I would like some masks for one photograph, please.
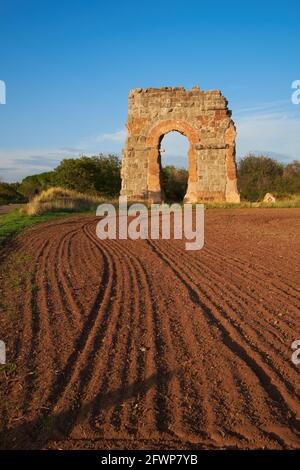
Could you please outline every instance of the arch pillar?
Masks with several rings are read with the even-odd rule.
[[[226,202],[235,203],[240,203],[240,196],[238,191],[237,182],[237,171],[235,155],[236,155],[236,148],[235,144],[236,134],[236,129],[233,121],[230,121],[229,125],[225,133],[225,144],[227,145],[226,158],[226,192],[225,194]]]

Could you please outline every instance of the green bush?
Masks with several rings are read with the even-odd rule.
[[[182,201],[186,193],[187,188],[188,176],[188,170],[181,168],[177,168],[174,166],[167,166],[162,168],[161,173],[161,184],[164,200],[172,202],[173,201],[175,202]]]
[[[25,197],[30,200],[42,192],[52,187],[58,186],[84,193],[114,197],[119,194],[121,186],[121,181],[120,172],[121,166],[119,158],[114,155],[101,155],[89,157],[85,156],[77,158],[64,159],[54,171],[28,176],[23,179],[19,187],[19,192]]]
[[[288,164],[284,167],[282,186],[282,191],[292,194],[300,193],[300,161],[294,160],[294,161]]]
[[[110,155],[106,156],[101,154],[98,156],[88,157],[84,156],[74,159],[66,159],[62,161],[55,171],[55,184],[62,187],[84,193],[95,194],[99,194],[109,196],[115,196],[119,194],[121,186],[121,181],[120,172],[121,166],[119,158],[114,155]]]
[[[282,181],[284,170],[284,166],[271,158],[263,156],[248,155],[239,162],[238,169],[238,181],[241,198],[250,201],[257,201],[263,198],[267,192],[278,192],[282,191]]]
[[[55,170],[50,172],[46,172],[39,174],[28,176],[23,179],[19,187],[19,192],[28,199],[31,199],[42,191],[47,189],[50,187],[55,186],[56,182],[55,181]]]
[[[114,198],[118,196],[121,188],[121,179],[120,175],[121,165],[120,159],[115,155],[105,155],[101,154],[97,156],[64,159],[55,170],[39,174],[29,176],[23,179],[21,183],[0,183],[0,204],[27,202],[43,191],[56,186],[95,196]],[[266,156],[258,156],[249,154],[238,163],[238,181],[241,198],[247,201],[254,202],[262,200],[266,193],[270,192],[281,199],[288,199],[289,195],[300,194],[300,161],[294,161],[285,165],[280,163],[273,159]],[[188,171],[174,166],[167,166],[161,169],[161,184],[164,201],[182,201],[186,192],[188,177]]]
[[[300,193],[300,162],[296,160],[288,164],[283,164],[266,156],[256,156],[250,154],[242,159],[238,165],[238,182],[242,200],[257,201],[263,199],[266,193],[270,192],[281,199],[287,198],[291,195]]]
[[[26,198],[19,192],[19,186],[21,186],[17,183],[8,183],[0,182],[0,204],[20,203],[25,202],[26,202]]]

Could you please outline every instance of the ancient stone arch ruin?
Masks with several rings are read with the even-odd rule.
[[[122,185],[121,194],[127,196],[131,200],[145,200],[153,202],[161,201],[162,197],[160,178],[161,161],[160,154],[160,144],[164,135],[171,131],[177,131],[186,136],[189,142],[188,163],[189,179],[185,202],[217,201],[240,202],[240,197],[237,188],[237,180],[235,156],[235,144],[236,130],[227,106],[227,101],[218,90],[208,91],[201,91],[198,86],[186,91],[183,87],[165,87],[160,89],[150,88],[132,90],[129,95],[127,128],[128,134],[122,158]]]

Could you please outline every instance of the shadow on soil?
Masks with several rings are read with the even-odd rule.
[[[112,392],[106,394],[98,395],[90,402],[76,408],[71,407],[60,413],[56,414],[49,413],[40,416],[32,421],[21,424],[13,428],[4,430],[0,435],[0,449],[4,450],[13,449],[40,449],[45,448],[50,440],[55,440],[59,441],[68,439],[74,425],[82,423],[88,418],[90,419],[90,425],[93,433],[99,433],[99,437],[105,439],[105,435],[101,432],[101,428],[95,427],[94,418],[100,415],[104,411],[113,407],[117,408],[122,406],[124,402],[135,398],[142,397],[154,386],[161,390],[165,387],[176,373],[176,371],[170,371],[163,374],[154,374],[144,381],[137,380],[126,388],[121,387]],[[166,414],[164,408],[162,399],[157,396],[156,409],[156,415],[157,429],[162,432],[166,424]]]

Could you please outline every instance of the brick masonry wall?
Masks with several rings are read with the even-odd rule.
[[[186,136],[189,141],[190,146],[188,154],[189,170],[189,177],[187,193],[185,197],[185,202],[218,201],[239,202],[239,194],[237,188],[237,182],[235,156],[235,141],[236,133],[234,124],[231,118],[231,113],[227,107],[227,101],[218,90],[208,91],[201,91],[197,86],[188,91],[181,87],[166,87],[158,89],[152,88],[132,90],[129,95],[127,127],[128,135],[122,158],[122,187],[121,194],[133,200],[161,201],[160,176],[160,143],[163,136],[170,131],[177,131]]]

